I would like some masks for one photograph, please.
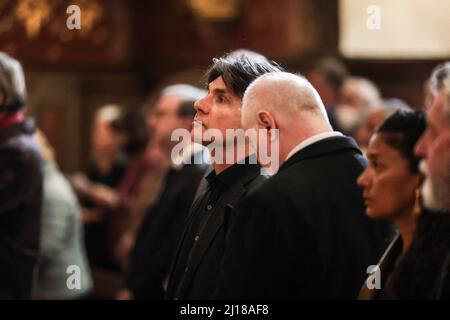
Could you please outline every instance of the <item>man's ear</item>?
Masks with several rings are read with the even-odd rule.
[[[276,122],[272,115],[268,112],[263,110],[264,111],[259,111],[257,114],[257,123],[260,128],[264,128],[268,130],[277,128]]]

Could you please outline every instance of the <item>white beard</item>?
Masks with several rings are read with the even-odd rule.
[[[431,176],[425,161],[421,161],[420,166],[420,171],[426,176],[424,183],[423,183],[421,192],[423,199],[424,204],[426,208],[433,210],[437,210],[450,211],[450,193],[449,186],[446,186],[445,183],[438,183],[435,178],[434,180]]]
[[[430,178],[426,178],[422,186],[421,192],[423,200],[425,207],[433,210],[439,210],[438,206],[439,208],[438,202],[434,196],[433,187]]]

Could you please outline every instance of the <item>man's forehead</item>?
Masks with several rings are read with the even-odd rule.
[[[163,95],[165,96],[161,96],[156,105],[156,109],[165,109],[163,110],[170,109],[176,109],[181,102],[181,98],[179,96],[175,95]]]
[[[228,89],[222,77],[220,76],[218,76],[218,77],[209,83],[208,86],[209,91],[218,90],[228,91]]]
[[[444,111],[445,103],[447,103],[444,93],[441,91],[436,94],[434,99],[431,105],[427,111],[427,120],[428,124],[436,127],[436,129],[446,129],[450,130],[450,122]]]

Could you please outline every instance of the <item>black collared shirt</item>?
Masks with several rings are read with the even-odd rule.
[[[218,174],[213,170],[206,178],[208,185],[205,193],[199,197],[194,205],[191,214],[192,218],[180,249],[177,261],[172,278],[173,283],[177,288],[180,284],[184,275],[188,270],[188,268],[195,243],[201,238],[205,228],[207,229],[208,221],[215,206],[225,192],[234,186],[239,179],[249,171],[249,158],[245,158],[245,165],[238,163],[233,165]]]

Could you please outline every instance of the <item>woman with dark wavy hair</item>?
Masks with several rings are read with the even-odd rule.
[[[423,112],[405,111],[395,112],[381,125],[371,139],[367,152],[369,165],[357,180],[358,185],[363,188],[363,194],[366,206],[366,213],[369,217],[391,221],[395,225],[397,232],[394,238],[378,264],[378,268],[368,279],[362,289],[359,298],[364,299],[391,299],[396,297],[397,268],[403,264],[412,244],[418,218],[421,212],[420,203],[420,189],[423,178],[419,171],[418,166],[420,159],[414,155],[414,146],[425,129],[425,117]]]

